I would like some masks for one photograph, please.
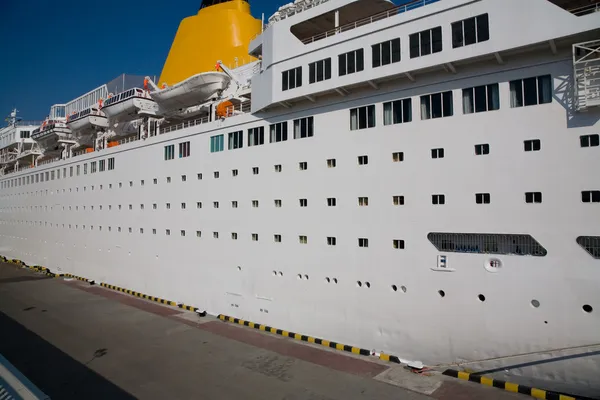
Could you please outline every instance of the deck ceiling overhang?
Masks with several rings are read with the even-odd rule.
[[[388,0],[357,0],[338,9],[339,13],[339,26],[343,26],[373,15],[382,12],[392,9],[396,6]],[[309,38],[330,30],[335,29],[335,10],[296,24],[291,27],[291,33],[301,40]]]

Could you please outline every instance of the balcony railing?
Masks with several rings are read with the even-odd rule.
[[[378,13],[373,15],[327,31],[302,40],[305,45],[323,39],[354,29],[379,21],[410,11],[439,1],[441,0],[419,0],[414,2],[394,7],[386,11]]]

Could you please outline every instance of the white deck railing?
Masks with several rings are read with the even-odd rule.
[[[340,33],[344,32],[363,26],[382,20],[431,4],[438,2],[439,0],[419,0],[414,2],[394,7],[388,10],[373,15],[341,26],[318,34],[302,40],[303,44],[307,44],[333,36]]]

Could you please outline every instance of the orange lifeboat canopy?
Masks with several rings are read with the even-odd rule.
[[[216,114],[217,118],[225,118],[231,116],[234,107],[232,103],[229,101],[224,101],[220,103],[219,103],[216,108]]]

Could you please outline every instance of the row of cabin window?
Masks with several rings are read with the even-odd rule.
[[[580,146],[583,148],[600,146],[600,134],[580,135]],[[1,183],[2,188],[8,188],[14,185],[19,186],[25,184],[32,184],[35,175],[4,181]],[[229,149],[241,148],[243,139],[242,131],[238,131],[229,134]],[[541,140],[537,139],[524,140],[524,151],[528,152],[541,150]],[[486,155],[490,154],[490,144],[474,144],[475,155]],[[443,148],[431,149],[431,157],[435,159],[445,157],[445,152]],[[392,159],[395,163],[404,161],[404,152],[392,152]],[[357,158],[359,166],[368,164],[368,156],[364,155]],[[327,159],[327,168],[335,168],[337,164],[335,159]],[[179,144],[183,146],[183,154],[189,154],[189,142]],[[108,170],[114,169],[114,157],[108,160]],[[104,172],[105,164],[105,160],[99,160],[99,170]],[[305,162],[300,162],[299,165],[300,170],[306,170],[309,165]],[[275,172],[282,172],[282,165],[275,165]],[[238,176],[238,169],[232,169],[232,176]],[[258,174],[259,168],[253,166],[253,174]],[[219,178],[219,172],[215,170],[214,174],[215,178]],[[185,183],[187,176],[182,174],[181,178]],[[73,167],[70,167],[70,176],[73,176]],[[63,168],[63,176],[66,177],[66,168]],[[198,180],[202,179],[202,174],[198,173]],[[171,183],[171,178],[167,176],[167,183]],[[84,174],[87,173],[87,168],[84,164]],[[158,183],[157,178],[154,178],[154,184]],[[79,175],[79,166],[77,166],[77,175]],[[141,180],[141,185],[144,186],[144,180]],[[130,180],[130,187],[134,183]],[[123,187],[121,182],[118,187]],[[60,170],[57,175],[60,177]],[[52,178],[52,174],[48,179]]]
[[[600,203],[600,190],[587,190],[581,192],[581,201],[584,203]],[[542,192],[525,192],[524,197],[526,203],[542,203]],[[491,204],[491,193],[475,193],[475,204]],[[22,210],[39,211],[44,210],[43,206],[21,206],[19,207],[8,207],[2,208],[15,211],[17,209]],[[432,194],[431,199],[433,205],[445,205],[445,194]],[[405,205],[405,195],[393,195],[391,203],[395,206]],[[369,206],[369,196],[359,196],[357,199],[357,205],[361,207],[365,207]],[[326,205],[329,207],[337,207],[337,197],[326,198]],[[299,207],[303,208],[308,207],[308,198],[300,198],[298,201]],[[282,199],[274,199],[274,208],[281,208],[283,204]],[[252,208],[259,208],[260,201],[254,198],[251,202]],[[239,203],[236,199],[231,202],[231,208],[239,208]],[[203,203],[200,201],[196,202],[196,209],[203,209]],[[218,209],[220,206],[220,201],[213,201],[213,208]],[[180,202],[180,209],[185,210],[187,207],[187,202]],[[165,210],[171,210],[171,203],[169,202],[165,203]],[[158,204],[153,202],[152,209],[158,210]],[[139,210],[145,210],[145,205],[141,202]],[[129,204],[128,209],[133,211],[133,204]],[[73,206],[69,205],[68,210],[73,212]],[[108,204],[108,211],[112,210],[112,205]],[[98,210],[102,212],[103,206],[99,205]],[[118,204],[118,210],[122,210],[122,205]],[[90,205],[90,210],[94,211],[94,206]],[[62,206],[62,210],[66,212],[66,206]],[[75,211],[79,211],[79,206],[75,206]],[[85,204],[81,210],[86,211]],[[48,206],[45,206],[45,211],[48,211]],[[54,207],[50,207],[51,212]]]
[[[552,101],[552,80],[550,75],[534,77],[510,81],[510,100],[512,108],[549,103]],[[463,114],[467,114],[498,110],[500,105],[499,83],[486,85],[462,89]],[[453,91],[448,91],[420,96],[420,108],[422,120],[454,116],[453,104]],[[383,103],[384,119],[384,125],[412,122],[412,97]],[[355,108],[350,110],[350,129],[355,130],[376,127],[375,105],[369,105]]]
[[[180,158],[190,157],[191,146],[190,141],[185,142],[178,143],[179,157]],[[171,144],[164,147],[164,160],[173,160],[175,157],[175,145]]]
[[[489,40],[489,28],[488,13],[456,22],[451,24],[452,32],[452,43],[453,49]],[[442,51],[442,26],[432,28],[409,35],[410,58],[416,58]],[[396,38],[372,45],[372,67],[375,68],[399,62],[401,61],[401,38]],[[338,75],[343,76],[364,70],[364,49],[359,49],[338,55]],[[330,79],[332,74],[331,69],[331,58],[316,61],[308,64],[309,70],[309,84]],[[302,86],[302,66],[282,72],[282,90],[285,91]]]
[[[292,120],[294,139],[306,138],[314,136],[314,116]],[[288,140],[288,121],[273,124],[269,125],[270,143],[282,142]],[[247,129],[247,146],[250,147],[264,144],[265,140],[264,135],[264,127],[255,127]],[[243,131],[228,132],[228,149],[231,150],[242,148],[244,145]],[[225,134],[220,134],[210,137],[210,153],[224,151],[224,147]]]
[[[47,181],[58,179],[61,179],[61,168],[55,170],[31,174],[26,176],[9,180],[2,182],[2,188],[16,187],[26,185]],[[90,173],[94,173],[98,171],[102,172],[106,170],[107,166],[109,171],[114,169],[114,156],[105,160],[90,162]],[[75,168],[76,176],[79,176],[81,171],[81,165],[76,165]],[[74,166],[69,166],[69,177],[74,177]],[[67,169],[65,166],[62,170],[62,177],[67,179]],[[83,166],[83,173],[88,174],[88,165],[86,162]]]

